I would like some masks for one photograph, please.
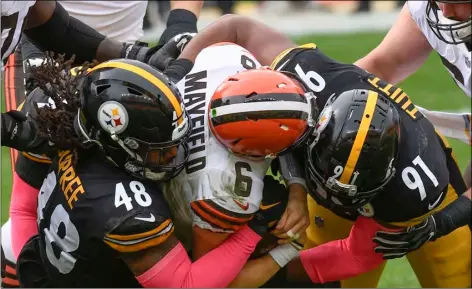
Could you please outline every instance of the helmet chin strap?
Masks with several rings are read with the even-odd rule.
[[[122,140],[121,140],[113,129],[110,129],[110,135],[112,140],[114,141],[133,158],[140,162],[144,162],[140,155],[134,152],[127,147]]]
[[[103,151],[103,145],[97,140],[90,138],[89,134],[86,131],[81,120],[80,121],[80,116],[81,112],[80,107],[74,121],[74,125],[75,131],[85,139],[82,143],[82,144],[86,145],[90,144],[94,144],[98,145]]]

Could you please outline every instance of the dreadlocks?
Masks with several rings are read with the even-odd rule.
[[[42,89],[46,95],[54,101],[55,107],[45,106],[39,109],[36,102],[35,105],[37,113],[35,120],[39,136],[45,138],[54,144],[58,149],[75,149],[80,147],[82,141],[75,132],[74,127],[74,120],[80,106],[79,87],[82,79],[87,70],[95,65],[96,61],[90,63],[86,62],[82,66],[75,69],[75,73],[71,73],[71,66],[74,62],[75,56],[68,60],[64,60],[64,55],[59,55],[55,58],[53,52],[47,52],[44,60],[41,66],[31,68],[32,72],[32,77],[37,81],[38,87]]]

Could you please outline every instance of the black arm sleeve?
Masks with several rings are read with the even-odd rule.
[[[434,218],[436,223],[436,227],[438,232],[438,237],[447,235],[456,229],[463,226],[467,225],[472,226],[471,221],[471,209],[472,207],[470,199],[463,195],[448,205],[443,209],[434,214]]]
[[[100,44],[106,37],[82,22],[69,16],[68,12],[57,2],[56,7],[54,12],[50,19],[45,23],[41,25],[24,31],[24,32],[34,44],[44,51],[53,51],[59,53],[65,53],[68,59],[74,54],[76,55],[75,64],[81,64],[86,61],[91,61],[96,58],[97,50]]]

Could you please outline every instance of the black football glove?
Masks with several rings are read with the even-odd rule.
[[[14,110],[1,114],[1,142],[2,146],[6,146],[21,151],[26,151],[34,153],[43,153],[42,151],[38,151],[37,148],[46,141],[37,135],[37,130],[33,121],[28,119],[22,112],[15,110]]]
[[[383,254],[383,259],[392,259],[404,257],[408,253],[417,250],[424,244],[429,241],[433,241],[440,237],[437,230],[435,218],[432,214],[420,224],[410,227],[403,231],[395,232],[378,231],[373,239],[373,240],[378,246],[374,248],[375,252]]]
[[[408,253],[416,250],[429,241],[433,241],[452,232],[458,228],[468,225],[470,226],[471,206],[471,201],[466,195],[461,195],[459,198],[449,204],[444,208],[436,212],[421,223],[417,225],[400,232],[378,232],[372,240],[380,246],[375,247],[375,252],[384,254],[383,259],[392,259],[402,257]]]
[[[152,55],[150,56],[149,60],[149,64],[153,65],[159,70],[163,71],[169,67],[172,63],[174,61],[178,58],[180,54],[188,43],[196,34],[194,33],[183,33],[177,35],[171,39],[166,43]]]
[[[175,9],[169,12],[169,16],[166,23],[166,30],[162,34],[160,38],[157,46],[163,46],[171,40],[176,36],[182,34],[194,34],[198,32],[197,27],[197,18],[195,14],[187,10],[183,9]]]
[[[125,45],[121,53],[121,57],[124,58],[137,60],[148,64],[152,66],[161,71],[164,71],[169,65],[173,61],[178,57],[183,50],[186,44],[193,38],[194,34],[188,33],[180,34],[176,36],[170,40],[164,45],[159,45],[152,48],[131,44]]]

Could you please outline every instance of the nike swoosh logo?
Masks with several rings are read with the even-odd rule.
[[[278,202],[273,204],[267,205],[263,205],[261,204],[259,208],[261,209],[259,210],[267,210],[271,208],[276,206],[281,203],[280,201]]]
[[[233,199],[233,200],[239,207],[245,211],[249,208],[249,204],[248,203],[244,204],[243,204],[237,200]]]
[[[151,212],[150,217],[145,217],[147,218],[141,217],[135,217],[135,219],[144,221],[149,222],[154,222],[156,220],[154,215]]]
[[[431,210],[436,207],[439,202],[440,201],[442,196],[444,192],[442,192],[436,201],[432,204],[428,204],[428,210]]]

